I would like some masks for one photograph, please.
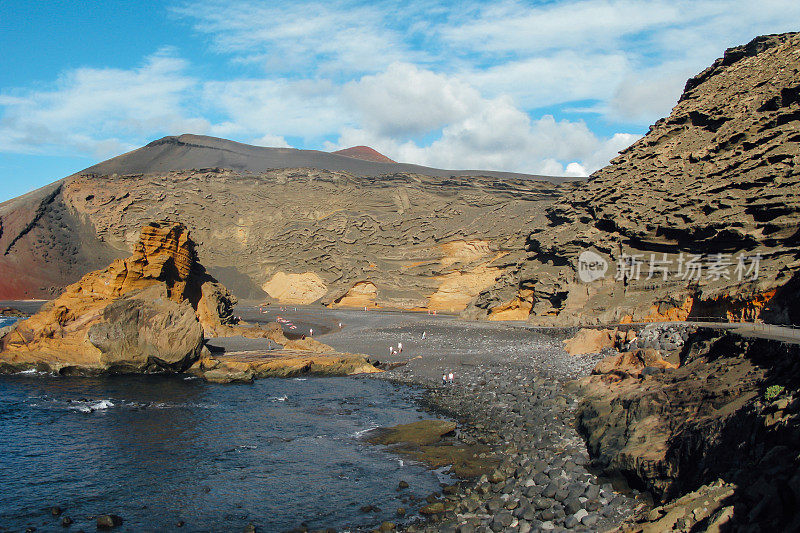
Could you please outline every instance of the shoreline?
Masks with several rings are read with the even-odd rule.
[[[476,479],[460,479],[451,487],[446,487],[439,501],[444,503],[443,512],[428,514],[426,520],[397,525],[397,531],[419,532],[456,531],[534,531],[545,530],[605,531],[614,529],[635,514],[653,505],[649,494],[630,488],[624,480],[608,478],[593,470],[584,439],[575,430],[575,411],[579,398],[565,386],[568,382],[550,382],[541,376],[522,380],[516,389],[505,388],[509,383],[496,375],[483,386],[480,374],[443,386],[417,379],[407,380],[392,375],[390,371],[368,377],[424,389],[418,403],[428,414],[457,421],[456,437],[465,444],[482,444],[493,448],[501,463],[494,472]],[[499,396],[505,407],[506,416],[498,415],[489,402]],[[527,409],[527,416],[519,412]]]
[[[484,444],[495,449],[501,465],[488,475],[460,481],[445,489],[436,501],[443,504],[424,521],[396,524],[398,531],[460,531],[603,530],[612,529],[651,504],[649,495],[615,485],[594,473],[584,439],[575,430],[575,409],[579,400],[574,391],[564,387],[571,380],[588,375],[601,356],[569,356],[561,343],[574,328],[548,332],[532,331],[521,325],[466,321],[453,317],[434,317],[387,313],[378,320],[340,312],[340,317],[352,320],[342,331],[323,336],[320,340],[339,350],[348,345],[352,351],[366,352],[391,365],[401,363],[389,371],[368,376],[424,389],[419,405],[428,413],[457,421],[456,438],[465,445]],[[403,354],[381,356],[382,347],[391,339],[402,339]],[[442,386],[440,380],[443,370],[455,372],[455,382]]]
[[[395,526],[403,531],[521,531],[557,529],[612,529],[649,503],[645,495],[633,500],[593,473],[585,443],[574,427],[577,397],[563,386],[570,380],[586,375],[601,357],[569,356],[560,343],[572,328],[555,331],[532,331],[523,325],[468,321],[456,317],[386,311],[367,313],[355,310],[300,308],[281,312],[304,332],[311,323],[326,333],[313,336],[337,350],[351,353],[363,353],[389,365],[390,370],[368,376],[422,389],[419,406],[430,414],[458,421],[456,439],[466,445],[485,445],[495,449],[500,466],[486,476],[460,480],[427,503],[426,520],[400,523]],[[236,311],[249,321],[260,315],[258,308],[242,307]],[[404,345],[403,353],[391,356],[383,350],[400,339]],[[446,386],[438,384],[444,370],[455,372],[455,382]]]

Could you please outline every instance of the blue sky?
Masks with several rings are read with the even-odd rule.
[[[396,160],[448,168],[485,168],[549,174],[584,175],[600,167],[646,131],[649,124],[670,112],[687,78],[702,70],[728,47],[746,42],[756,35],[800,29],[800,3],[794,1],[666,1],[595,0],[528,2],[358,1],[224,2],[209,0],[144,2],[3,2],[0,11],[0,202],[20,194],[165,135],[196,132],[261,145],[331,150],[359,144],[369,145]]]

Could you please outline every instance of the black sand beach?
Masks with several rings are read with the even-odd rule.
[[[395,524],[409,531],[460,531],[605,530],[615,527],[638,506],[649,504],[647,496],[594,475],[583,441],[573,426],[576,399],[565,385],[571,380],[589,373],[600,357],[567,355],[562,342],[569,330],[532,330],[518,324],[464,321],[454,317],[390,311],[334,310],[311,307],[268,308],[262,315],[257,308],[241,307],[236,310],[245,319],[284,317],[305,334],[313,327],[314,337],[340,351],[368,354],[388,370],[373,377],[426,387],[423,403],[428,410],[459,420],[457,439],[466,445],[483,444],[493,448],[500,466],[489,474],[448,487],[433,502],[427,522]],[[230,338],[213,342],[240,349],[247,340]],[[442,375],[453,373],[453,383],[442,384]],[[390,354],[389,346],[396,348],[402,342],[403,352]]]

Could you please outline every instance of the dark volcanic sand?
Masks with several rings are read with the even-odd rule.
[[[239,313],[246,319],[283,317],[293,321],[300,332],[308,333],[308,323],[317,331],[331,331],[313,336],[341,351],[368,354],[383,363],[408,361],[409,363],[373,377],[426,386],[430,389],[423,401],[430,410],[460,419],[459,438],[467,444],[486,443],[495,446],[503,461],[494,475],[460,484],[456,491],[443,497],[451,512],[436,516],[427,523],[404,525],[408,530],[459,531],[604,530],[616,525],[639,505],[649,503],[646,496],[599,478],[592,473],[583,440],[574,429],[575,397],[562,387],[568,381],[589,373],[600,356],[572,357],[563,350],[564,330],[533,330],[514,323],[468,322],[455,317],[384,311],[332,310],[310,307],[269,308],[265,315],[252,308],[239,308]],[[455,383],[442,386],[442,373],[454,372]],[[400,342],[404,345],[402,354],[390,356],[388,348]]]

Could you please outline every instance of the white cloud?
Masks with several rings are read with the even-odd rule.
[[[312,66],[325,74],[375,72],[394,62],[425,55],[411,52],[404,39],[404,34],[390,28],[386,20],[391,16],[386,5],[361,4],[346,0],[327,2],[259,2],[247,1],[234,3],[215,0],[207,0],[183,5],[175,9],[178,14],[196,20],[195,29],[210,35],[217,50],[233,55],[242,61],[261,64],[266,71],[295,73],[305,67]]]
[[[670,72],[650,72],[649,75],[634,77],[630,75],[621,80],[609,102],[609,107],[606,111],[608,116],[621,119],[628,122],[640,123],[652,123],[664,116],[668,115],[672,107],[677,103],[687,79],[695,74],[685,70],[676,73]]]
[[[589,173],[584,166],[576,162],[572,162],[567,165],[563,173],[568,176],[581,177],[588,176]]]
[[[482,94],[493,96],[507,94],[513,96],[516,102],[528,110],[566,102],[589,99],[605,100],[614,94],[614,89],[622,77],[628,75],[631,70],[627,57],[621,53],[602,53],[590,52],[580,53],[570,50],[564,50],[551,54],[537,56],[506,63],[480,70],[460,73],[463,78],[468,80],[481,90]]]
[[[340,88],[325,80],[249,79],[226,81],[211,81],[204,83],[202,91],[204,106],[227,117],[225,121],[210,127],[210,133],[217,136],[239,136],[254,133],[287,136],[295,136],[311,139],[317,138],[338,130],[348,123],[348,118],[340,104]]]
[[[108,157],[135,147],[131,139],[144,139],[156,132],[167,133],[188,131],[202,133],[208,129],[209,122],[201,117],[193,117],[185,112],[183,103],[195,82],[184,74],[185,62],[168,54],[160,53],[148,58],[142,67],[130,70],[82,68],[67,72],[49,90],[35,90],[13,95],[5,95],[0,101],[3,112],[0,121],[0,150],[10,152],[33,153],[48,150],[76,152],[97,157]]]
[[[382,135],[421,135],[471,115],[472,109],[481,99],[479,92],[458,79],[451,78],[405,63],[394,63],[381,73],[367,76],[345,85],[343,94],[348,104],[358,111],[366,127],[373,129]]]
[[[395,114],[395,110],[383,112],[395,105],[396,99],[391,91],[378,90],[370,94],[367,109],[376,109],[376,118],[364,121],[364,127],[345,129],[336,143],[327,143],[326,149],[332,150],[360,144],[370,145],[395,160],[443,168],[504,170],[555,175],[586,175],[603,165],[620,150],[635,140],[636,135],[618,134],[609,139],[598,138],[583,122],[556,121],[550,114],[534,121],[507,96],[488,99],[482,97],[470,87],[449,77],[429,75],[415,68],[413,75],[422,78],[431,85],[426,92],[433,95],[432,106],[438,106],[455,101],[468,101],[469,105],[447,114],[449,121],[441,130],[439,138],[428,144],[399,139],[390,126],[397,120],[404,124]],[[440,120],[422,121],[413,121],[420,129],[414,133],[428,133],[436,130]],[[399,116],[408,115],[416,116],[416,110],[409,106],[413,98],[398,104]],[[380,79],[379,87],[396,83],[395,76],[380,76],[369,80]],[[446,89],[458,86],[463,99],[452,98]],[[396,73],[407,72],[407,69],[396,69]],[[566,169],[562,161],[568,163]]]
[[[270,147],[274,147],[291,148],[292,146],[288,143],[284,137],[276,135],[267,134],[259,138],[251,140],[250,144],[258,146]]]
[[[396,160],[453,168],[485,168],[573,175],[592,173],[639,136],[618,124],[634,124],[637,131],[671,110],[687,77],[701,71],[728,46],[744,43],[757,34],[789,30],[800,24],[800,5],[794,0],[764,0],[758,3],[726,0],[566,0],[534,3],[512,0],[495,2],[428,0],[359,2],[352,0],[277,2],[199,0],[174,10],[211,41],[216,60],[228,63],[213,80],[189,74],[195,66],[209,73],[211,64],[191,65],[172,49],[148,57],[140,67],[125,69],[81,68],[65,72],[51,86],[0,90],[0,151],[81,153],[104,157],[138,146],[159,135],[189,132],[210,134],[269,146],[288,146],[287,138],[303,140],[303,147],[316,147],[325,139],[337,139],[328,149],[367,143]],[[586,122],[574,118],[580,111]]]
[[[622,40],[645,31],[653,30],[681,20],[680,8],[676,2],[656,1],[651,2],[595,0],[553,2],[532,6],[514,1],[490,3],[458,24],[441,28],[441,34],[444,39],[455,45],[476,50],[481,53],[537,54],[547,51],[569,49],[577,50],[618,49]]]

